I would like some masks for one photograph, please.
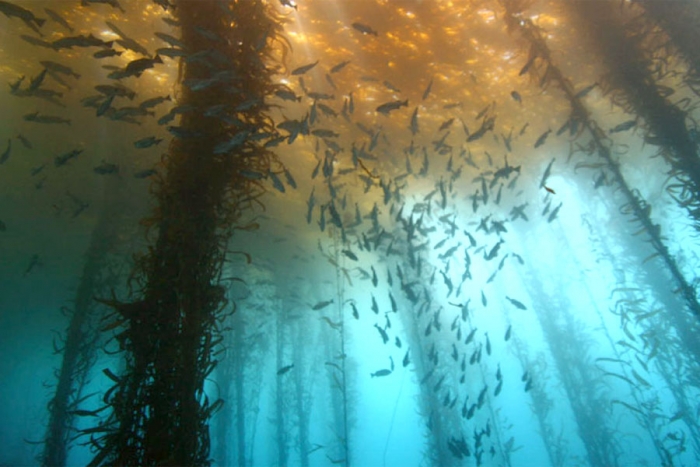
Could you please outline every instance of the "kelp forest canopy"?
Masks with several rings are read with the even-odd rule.
[[[0,94],[0,247],[5,261],[0,264],[0,373],[3,379],[0,465],[323,465],[558,466],[691,465],[700,462],[700,317],[697,290],[700,177],[698,118],[700,97],[700,6],[696,1],[349,0],[18,0],[0,2],[0,80],[9,84]]]

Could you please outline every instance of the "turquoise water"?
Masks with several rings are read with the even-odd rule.
[[[275,153],[270,169],[244,169],[230,183],[250,182],[266,192],[245,211],[221,249],[226,255],[216,280],[224,288],[229,314],[213,332],[223,340],[205,349],[217,366],[207,376],[197,402],[223,400],[207,422],[212,465],[502,466],[587,465],[692,465],[700,460],[697,280],[697,62],[684,46],[681,25],[697,24],[693,4],[667,5],[677,23],[663,17],[655,2],[488,2],[319,0],[298,3],[269,2],[283,19],[288,51],[269,38],[275,90],[264,99],[273,130],[245,133]],[[65,425],[66,465],[86,465],[99,454],[88,431],[111,420],[108,391],[129,369],[130,355],[119,351],[119,335],[126,324],[114,318],[104,300],[137,301],[139,282],[130,279],[138,257],[158,243],[159,228],[143,221],[159,213],[159,190],[172,174],[167,154],[188,139],[187,117],[198,112],[232,129],[245,109],[214,105],[194,110],[184,97],[211,88],[235,95],[234,79],[247,68],[224,65],[212,52],[188,50],[175,10],[165,2],[16,1],[0,5],[0,78],[9,84],[0,94],[0,320],[0,445],[0,465],[40,465],[45,455],[49,411],[66,354],[64,342],[77,308],[86,311]],[[218,50],[240,46],[201,27],[198,34]],[[200,59],[212,73],[197,81],[182,81],[183,73]],[[234,152],[240,143],[233,131],[212,153]],[[207,221],[190,212],[194,230]],[[627,36],[604,35],[601,27]]]

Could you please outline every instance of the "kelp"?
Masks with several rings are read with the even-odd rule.
[[[207,59],[182,64],[180,105],[192,106],[192,111],[184,113],[163,162],[166,174],[153,190],[158,206],[153,216],[145,222],[155,238],[145,253],[136,258],[135,270],[130,283],[136,286],[135,297],[128,302],[112,301],[111,305],[126,322],[116,337],[126,356],[126,371],[118,377],[105,400],[113,411],[95,443],[101,447],[90,465],[178,465],[202,466],[210,464],[208,420],[224,402],[220,399],[210,401],[204,391],[204,381],[218,363],[212,355],[221,323],[227,315],[225,289],[219,284],[229,239],[236,229],[250,229],[256,226],[243,218],[265,191],[264,184],[246,175],[252,172],[267,174],[275,163],[275,156],[263,143],[277,135],[265,99],[276,91],[271,79],[276,70],[267,64],[273,56],[272,42],[280,41],[280,19],[271,6],[262,1],[177,2],[175,11],[181,25],[181,39],[189,51],[210,54]],[[223,104],[227,119],[207,114],[207,109]],[[203,89],[187,85],[200,80],[215,80],[214,84]],[[209,32],[225,40],[212,42],[201,30]]]

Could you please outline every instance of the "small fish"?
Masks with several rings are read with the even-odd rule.
[[[376,111],[384,115],[388,116],[391,111],[399,109],[401,107],[407,107],[409,102],[408,99],[404,101],[393,101],[385,103],[377,107]]]
[[[158,173],[155,169],[143,169],[145,170],[138,171],[133,174],[134,178],[140,179],[144,179],[154,175]]]
[[[507,296],[505,296],[506,299],[517,308],[521,310],[527,310],[527,308],[524,304],[517,300],[509,297]]]
[[[54,11],[48,8],[44,8],[45,11],[48,16],[54,21],[65,28],[66,29],[71,33],[73,32],[73,28],[70,25],[64,18]]]
[[[76,157],[84,151],[81,149],[75,149],[71,151],[55,157],[54,162],[55,167],[59,167],[64,165],[70,160]]]
[[[547,222],[550,223],[556,218],[559,211],[563,204],[563,202],[562,202],[555,208],[554,208],[547,219]]]
[[[506,331],[504,338],[505,341],[507,342],[510,338],[511,337],[512,325],[509,325]]]
[[[352,302],[350,303],[353,310],[353,317],[358,320],[359,320],[359,313],[357,309],[355,304]]]
[[[275,373],[278,375],[282,375],[286,373],[291,370],[294,366],[294,364],[290,364],[282,367]]]
[[[103,101],[97,109],[96,112],[96,116],[99,117],[105,114],[111,107],[111,105],[115,97],[115,95],[110,95],[108,98]]]
[[[97,38],[93,34],[88,35],[68,36],[56,40],[51,43],[51,47],[56,50],[58,50],[66,48],[71,49],[74,47],[80,47],[84,48],[93,47],[105,47],[109,48],[113,45],[113,41],[103,41]]]
[[[29,121],[37,123],[48,124],[62,124],[64,123],[70,126],[71,124],[71,120],[56,116],[44,115],[39,115],[38,112],[27,114],[22,117],[25,121]]]
[[[547,186],[543,186],[546,191],[552,194],[556,194],[556,192],[551,188]]]
[[[123,70],[125,75],[124,77],[133,76],[139,77],[146,70],[154,67],[156,63],[162,64],[163,62],[159,55],[156,55],[153,59],[147,58],[141,58],[134,60],[130,61]]]
[[[520,94],[515,90],[510,93],[510,94],[513,99],[520,104],[522,104],[522,98]]]
[[[69,67],[65,65],[53,61],[47,60],[43,60],[39,62],[46,69],[50,72],[58,73],[73,77],[78,79],[82,76],[75,72]]]
[[[11,146],[12,140],[8,138],[8,142],[6,150],[0,155],[0,164],[4,164],[6,162],[10,155],[11,151]]]
[[[392,372],[391,370],[387,369],[384,369],[371,373],[371,377],[381,377],[390,375]]]
[[[285,188],[282,182],[278,176],[274,172],[270,170],[268,174],[273,183],[273,187],[282,193],[285,193]]]
[[[17,139],[23,144],[21,145],[28,149],[31,149],[35,146],[32,146],[32,142],[31,144],[28,139],[24,137],[21,133],[18,133],[17,135]]]
[[[349,64],[351,63],[348,59],[347,61],[343,61],[339,63],[331,68],[330,73],[337,73],[339,72]]]
[[[334,299],[330,299],[332,300],[321,301],[312,306],[312,310],[313,310],[317,311],[325,308],[333,303],[334,303]]]
[[[354,261],[358,261],[358,257],[352,251],[348,250],[342,250],[342,252],[345,256]]]
[[[433,83],[433,79],[431,79],[423,93],[422,98],[422,100],[425,100],[429,95],[431,91]],[[444,107],[447,108],[447,106]]]
[[[304,74],[314,68],[319,62],[319,59],[315,62],[299,67],[295,69],[291,72],[291,75],[300,75]]]
[[[280,89],[275,92],[275,95],[283,100],[294,102],[300,102],[301,100],[301,96],[297,96],[294,92],[288,89]]]
[[[30,27],[36,31],[35,25],[41,27],[47,20],[38,18],[30,11],[12,3],[4,1],[0,1],[0,12],[4,14],[7,18],[15,17],[21,20]]]
[[[155,32],[154,35],[171,46],[183,49],[187,49],[186,48],[185,44],[180,40],[168,34],[160,32]]]
[[[545,143],[548,136],[551,132],[551,128],[549,129],[539,136],[534,145],[534,148],[537,148],[541,146]]]
[[[105,49],[95,52],[93,55],[94,58],[99,59],[117,56],[121,56],[123,52],[115,50],[116,49],[110,48],[105,48]]]
[[[365,35],[371,34],[372,35],[378,36],[378,32],[369,26],[362,23],[357,22],[353,22],[351,25],[354,29],[360,32]]]
[[[102,161],[104,162],[98,166],[94,167],[93,171],[97,174],[104,175],[118,173],[119,169],[118,165],[111,163],[106,162]]]
[[[35,267],[40,265],[39,256],[35,253],[31,258],[28,266],[24,272],[23,276],[27,276]]]
[[[134,142],[134,146],[137,148],[142,149],[148,148],[158,144],[164,140],[161,138],[157,138],[154,136],[150,136],[145,138],[144,138]]]
[[[597,86],[599,86],[597,82],[588,86],[577,93],[576,93],[575,97],[578,99],[585,97],[587,94]]]
[[[136,94],[136,92],[124,86],[120,85],[98,85],[93,87],[99,92],[107,96],[115,95],[121,97],[127,97],[128,99],[133,100]]]

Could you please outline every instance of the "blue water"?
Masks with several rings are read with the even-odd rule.
[[[287,94],[268,95],[269,114],[280,137],[271,174],[246,173],[267,191],[245,214],[229,239],[219,282],[235,312],[216,328],[223,341],[211,351],[217,366],[205,381],[200,401],[224,401],[209,421],[211,465],[498,466],[619,466],[696,465],[700,460],[700,345],[696,295],[698,252],[691,174],[698,158],[693,63],[674,48],[660,49],[649,35],[640,50],[673,72],[652,76],[655,84],[674,91],[666,100],[684,112],[683,127],[693,156],[685,173],[671,166],[678,145],[652,138],[659,131],[639,107],[620,104],[633,90],[615,83],[613,70],[583,20],[564,2],[535,2],[522,10],[520,27],[506,28],[506,3],[317,0],[293,6],[270,2],[288,20],[283,29],[292,51],[273,55],[280,67],[275,80]],[[180,123],[182,89],[177,60],[164,55],[141,75],[112,80],[107,75],[145,56],[124,46],[128,37],[151,53],[170,45],[157,32],[179,37],[179,28],[161,20],[178,14],[146,0],[121,1],[122,13],[116,4],[14,0],[46,23],[0,14],[0,80],[11,84],[0,93],[0,151],[8,150],[0,168],[0,421],[0,466],[40,465],[68,325],[85,283],[91,283],[80,380],[75,383],[66,465],[87,465],[98,452],[80,432],[109,418],[110,409],[80,416],[103,407],[103,396],[128,366],[115,338],[122,328],[95,298],[132,299],[134,260],[156,242],[158,230],[141,221],[157,210],[157,192],[174,136],[166,127]],[[111,45],[60,50],[31,43],[28,37],[49,43],[74,35],[91,35]],[[624,4],[618,23],[631,31],[642,6]],[[528,21],[542,29],[550,58],[528,40]],[[96,85],[124,85],[136,95],[108,97]],[[114,113],[156,97],[168,98],[125,117]],[[69,119],[71,124],[31,122],[32,113]],[[54,70],[40,78],[48,60],[70,67],[72,75]],[[572,98],[586,110],[587,118],[570,119]],[[71,33],[44,10],[56,11],[75,30]],[[133,144],[150,136],[164,141],[141,149]],[[97,60],[92,53],[110,48],[122,54]],[[38,88],[62,94],[48,100],[35,93]],[[80,152],[63,165],[56,161],[75,149]],[[171,123],[156,122],[176,109]],[[288,130],[293,119],[307,130]]]

